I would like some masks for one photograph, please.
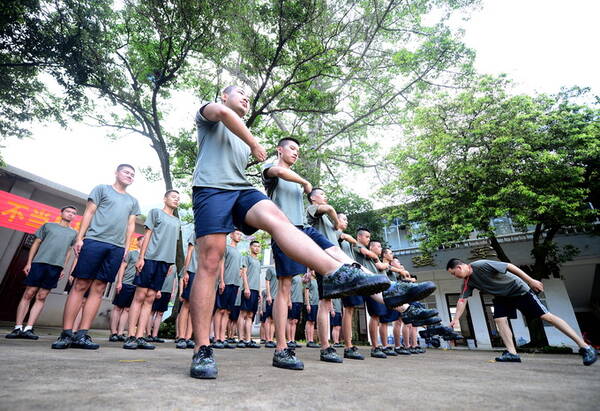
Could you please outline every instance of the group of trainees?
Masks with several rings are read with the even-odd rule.
[[[352,317],[356,307],[366,304],[370,317],[371,357],[382,358],[402,349],[399,345],[392,350],[384,346],[388,323],[423,324],[437,320],[435,310],[429,310],[416,303],[436,290],[433,282],[417,283],[379,242],[371,240],[369,230],[359,229],[355,238],[344,233],[344,219],[327,202],[326,193],[292,170],[299,157],[301,144],[296,138],[288,137],[278,141],[276,160],[263,166],[262,175],[266,195],[252,186],[245,174],[251,154],[259,163],[267,160],[267,153],[242,120],[251,105],[245,89],[229,85],[222,91],[221,101],[202,104],[196,116],[198,155],[192,181],[192,201],[194,216],[194,233],[188,242],[189,248],[182,278],[184,302],[177,320],[179,341],[189,341],[193,333],[195,342],[190,371],[191,378],[216,379],[219,371],[213,349],[231,345],[225,333],[235,324],[244,344],[250,341],[251,321],[258,304],[258,290],[253,285],[249,260],[244,263],[234,244],[239,232],[250,236],[260,229],[271,235],[275,269],[266,292],[265,312],[271,311],[270,330],[266,339],[275,345],[272,366],[299,371],[305,366],[296,356],[293,344],[295,308],[293,285],[299,275],[314,270],[318,297],[316,322],[323,361],[343,362],[328,338],[332,299],[341,298],[343,308],[341,329],[344,336],[344,359],[362,359],[362,355],[352,343]],[[18,309],[16,326],[9,338],[29,334],[50,289],[56,286],[71,247],[78,258],[71,274],[74,280],[64,308],[62,332],[51,348],[99,349],[88,334],[108,284],[120,280],[120,292],[124,290],[127,264],[133,261],[128,252],[139,211],[138,201],[126,191],[135,179],[135,168],[127,163],[117,166],[114,184],[95,186],[88,199],[78,232],[68,227],[77,210],[73,207],[63,209],[60,223],[38,230],[36,258],[28,262],[25,293]],[[164,194],[164,208],[151,210],[145,223],[144,239],[135,263],[134,292],[127,316],[128,336],[122,347],[129,349],[151,349],[151,343],[144,338],[158,293],[173,289],[165,281],[175,257],[181,221],[173,214],[179,203],[179,192],[171,189]],[[506,317],[512,318],[515,309],[526,310],[538,303],[531,300],[529,290],[540,291],[544,286],[511,265],[490,265],[485,269],[458,261],[447,266],[451,274],[466,281],[461,306],[456,310],[459,318],[471,290],[475,288],[498,296],[497,322],[503,340],[511,336]],[[562,320],[538,309],[529,311],[548,320],[577,343],[586,366],[596,361],[596,352]],[[26,328],[22,324],[33,297],[35,301]],[[240,315],[234,320],[238,290],[240,294]],[[196,255],[195,273],[191,272],[189,261]],[[80,310],[81,320],[75,332],[74,324]],[[505,341],[509,354],[516,355],[509,342]],[[124,334],[116,327],[116,339]],[[56,235],[60,240],[48,240]]]

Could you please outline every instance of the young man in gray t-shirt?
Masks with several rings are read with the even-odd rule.
[[[20,338],[36,340],[40,338],[33,332],[33,327],[43,308],[47,297],[51,290],[57,286],[58,280],[64,276],[63,270],[69,259],[76,237],[77,232],[70,227],[70,223],[78,211],[72,206],[66,206],[61,209],[60,223],[44,223],[35,233],[35,239],[30,249],[27,262],[23,270],[26,276],[24,283],[26,287],[17,309],[15,326],[12,332],[6,335],[6,338]],[[23,330],[23,322],[29,310],[29,316],[27,324]],[[31,302],[35,297],[34,303],[31,307]]]
[[[243,257],[243,268],[241,274],[242,282],[240,312],[240,316],[238,320],[238,327],[240,338],[245,345],[245,348],[261,348],[251,337],[253,318],[257,311],[258,307],[259,298],[261,263],[259,257],[261,248],[259,241],[251,241],[249,247],[249,255]]]
[[[217,377],[218,371],[209,342],[211,320],[215,298],[215,285],[224,253],[226,235],[237,227],[249,236],[259,229],[269,232],[285,254],[325,276],[323,287],[327,297],[378,292],[389,288],[389,281],[374,279],[354,266],[342,264],[326,253],[305,234],[293,225],[282,211],[262,193],[253,188],[244,175],[250,153],[259,161],[266,160],[266,151],[248,129],[242,119],[250,110],[250,100],[243,87],[229,86],[223,90],[220,103],[209,103],[201,107],[196,118],[198,142],[198,155],[193,180],[193,204],[196,234],[200,252],[198,281],[194,282],[192,318],[198,344],[190,370],[191,377],[213,379]]]
[[[563,320],[557,316],[548,312],[547,308],[542,304],[536,294],[544,290],[543,283],[532,278],[514,264],[489,260],[481,260],[468,264],[457,258],[451,258],[447,264],[447,270],[452,276],[463,280],[462,292],[456,308],[456,313],[450,325],[452,328],[459,321],[465,310],[467,303],[467,298],[471,296],[474,288],[494,296],[494,321],[507,350],[495,360],[499,362],[521,362],[520,356],[516,352],[513,340],[513,335],[507,319],[515,319],[517,309],[527,316],[541,319],[548,322],[570,338],[579,346],[584,365],[591,365],[598,359],[595,349],[589,345]]]
[[[72,275],[75,279],[65,303],[63,318],[63,331],[56,342],[51,345],[53,349],[81,348],[86,349],[98,349],[99,345],[93,342],[87,332],[96,316],[108,283],[114,282],[121,263],[126,256],[135,227],[135,220],[140,211],[138,201],[127,193],[127,188],[134,182],[135,170],[130,164],[120,164],[115,173],[115,182],[111,185],[101,185],[94,187],[89,196],[74,247],[78,259]],[[73,325],[84,300],[84,295],[89,289],[89,295],[83,307],[81,321],[78,331],[73,335]]]
[[[174,214],[179,205],[181,195],[175,190],[168,190],[163,197],[164,205],[162,209],[155,208],[150,210],[145,222],[145,240],[141,248],[136,267],[137,273],[133,283],[136,287],[134,297],[129,312],[129,329],[128,338],[123,345],[123,349],[152,349],[156,347],[143,338],[150,318],[152,308],[157,292],[161,290],[166,276],[171,266],[175,263],[177,244],[180,234],[180,220]]]

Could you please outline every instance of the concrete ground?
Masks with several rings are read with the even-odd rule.
[[[346,360],[343,364],[328,364],[319,362],[319,350],[304,347],[295,351],[305,364],[305,371],[290,371],[271,367],[272,349],[215,350],[220,372],[218,380],[194,380],[187,375],[193,350],[176,350],[173,343],[160,344],[155,351],[129,351],[122,349],[120,343],[109,343],[105,335],[94,339],[102,345],[96,352],[72,349],[63,351],[51,350],[50,345],[56,337],[57,330],[40,329],[41,338],[37,341],[0,339],[0,409],[125,409],[129,410],[180,409],[337,409],[342,410],[419,409],[490,409],[595,410],[600,409],[600,362],[586,368],[578,355],[523,354],[521,364],[494,363],[490,361],[497,353],[481,351],[452,350],[448,351],[430,349],[426,354],[359,361]],[[368,347],[361,347],[362,354],[368,354]],[[7,333],[9,328],[0,328],[0,333]]]

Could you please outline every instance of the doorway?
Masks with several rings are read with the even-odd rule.
[[[14,322],[18,305],[25,289],[23,282],[25,278],[23,270],[27,262],[29,251],[36,237],[32,234],[24,234],[20,244],[9,266],[0,286],[0,320]]]
[[[467,304],[465,311],[459,321],[459,323],[455,325],[454,330],[463,335],[464,339],[455,341],[455,345],[460,346],[468,346],[467,340],[470,339],[474,340],[476,345],[476,340],[470,312],[469,305]],[[459,293],[445,294],[450,320],[452,321],[456,313],[456,308],[460,295]]]

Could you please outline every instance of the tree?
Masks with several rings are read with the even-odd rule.
[[[600,113],[597,107],[577,103],[577,99],[585,95],[586,90],[576,89],[562,92],[554,96],[512,96],[507,93],[508,82],[503,78],[482,77],[467,90],[456,95],[438,95],[431,106],[418,108],[406,121],[406,131],[409,138],[405,146],[397,147],[391,157],[399,177],[384,188],[385,193],[390,194],[402,191],[412,199],[403,216],[410,222],[418,222],[422,248],[429,253],[441,246],[465,239],[474,232],[488,239],[502,261],[511,261],[497,240],[491,221],[494,217],[509,216],[515,225],[523,231],[533,228],[531,251],[534,263],[529,269],[533,278],[540,279],[558,274],[561,263],[573,257],[577,251],[571,247],[559,248],[553,239],[561,228],[588,225],[599,213],[588,205],[595,200],[600,160],[598,120]],[[538,340],[531,342],[544,343],[543,331]]]
[[[103,51],[111,41],[105,34],[104,25],[112,18],[111,1],[101,0],[92,2],[77,0],[42,1],[36,0],[6,0],[0,6],[0,137],[12,136],[22,138],[31,135],[26,125],[34,120],[51,120],[64,125],[69,115],[80,119],[81,109],[86,103],[86,98],[76,83],[87,78],[92,71],[99,71],[98,62],[104,58]],[[51,93],[46,86],[50,78],[60,85],[59,91]],[[42,73],[52,76],[42,78]]]

